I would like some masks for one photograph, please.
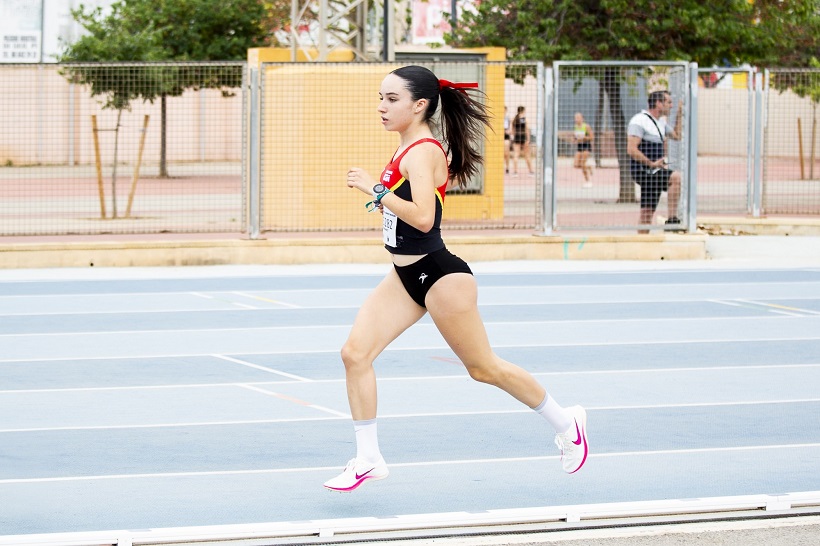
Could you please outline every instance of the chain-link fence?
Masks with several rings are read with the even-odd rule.
[[[103,234],[249,232],[252,237],[265,231],[378,230],[380,219],[364,212],[363,197],[345,187],[344,172],[356,164],[377,175],[397,148],[397,137],[383,129],[376,109],[381,79],[398,64],[364,63],[273,63],[249,70],[245,63],[121,63],[111,64],[0,66],[0,111],[5,126],[0,136],[0,235]],[[471,61],[423,62],[441,77],[454,81],[477,81],[493,116],[493,126],[476,145],[486,158],[481,171],[464,190],[449,190],[443,225],[450,229],[517,228],[531,231],[640,229],[640,187],[631,179],[628,139],[630,121],[646,107],[650,91],[669,89],[673,102],[665,120],[672,126],[682,113],[681,138],[666,141],[669,166],[681,173],[681,195],[670,209],[667,191],[661,194],[654,218],[656,227],[677,211],[683,221],[680,227],[692,229],[698,213],[820,215],[819,70],[775,70],[760,73],[745,69],[695,70],[687,63],[556,63],[551,69],[539,64]]]
[[[381,81],[398,64],[264,63],[259,72],[260,91],[259,104],[259,202],[261,231],[360,230],[381,228],[381,217],[376,214],[366,214],[364,204],[367,200],[360,192],[350,190],[344,182],[348,167],[362,167],[376,178],[398,148],[398,135],[384,131],[377,108]],[[535,228],[541,220],[540,139],[542,107],[539,103],[538,65],[531,63],[420,62],[441,78],[456,82],[477,82],[492,116],[492,127],[475,146],[485,158],[481,171],[464,189],[448,188],[443,226],[449,228]]]
[[[640,194],[648,185],[637,185],[628,148],[631,125],[658,124],[645,114],[650,93],[657,91],[668,91],[673,101],[670,112],[665,112],[657,122],[672,129],[679,120],[682,128],[676,137],[670,137],[668,130],[663,141],[669,169],[682,173],[683,180],[688,181],[688,134],[684,107],[688,98],[689,72],[687,63],[651,63],[559,62],[553,64],[554,78],[554,106],[551,118],[554,130],[552,163],[554,168],[553,217],[552,228],[558,229],[636,229],[640,221]],[[662,223],[671,217],[681,217],[685,221],[674,227],[685,229],[687,225],[685,212],[688,199],[688,184],[682,183],[678,200],[670,204],[663,193],[652,223]],[[657,129],[648,128],[647,134]]]
[[[762,212],[766,214],[820,215],[820,130],[817,125],[820,111],[820,69],[779,69],[769,71],[768,89],[766,107],[764,171],[763,180]]]
[[[243,118],[245,63],[165,63],[147,64],[0,65],[0,116],[3,120],[0,143],[0,234],[15,235],[188,232],[239,232],[245,229],[243,169],[242,164],[245,146]]]
[[[702,213],[745,214],[752,211],[755,114],[754,72],[750,69],[699,69],[699,97],[697,168],[697,189],[698,211]]]

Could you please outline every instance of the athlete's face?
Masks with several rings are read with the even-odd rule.
[[[406,88],[406,81],[395,74],[388,74],[383,81],[380,90],[380,100],[378,111],[381,117],[382,123],[386,130],[399,132],[409,127],[420,111],[421,101],[413,101],[410,91]]]

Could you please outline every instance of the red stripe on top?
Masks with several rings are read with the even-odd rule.
[[[394,158],[384,169],[381,176],[381,181],[387,188],[392,190],[394,186],[398,184],[403,179],[400,170],[400,162],[408,151],[415,146],[422,143],[428,142],[436,144],[442,151],[445,155],[445,161],[447,160],[446,153],[438,140],[431,138],[424,138],[410,144],[399,156]],[[447,185],[449,178],[449,170],[448,175],[443,184],[436,188],[437,193],[441,196],[442,203],[444,198]]]

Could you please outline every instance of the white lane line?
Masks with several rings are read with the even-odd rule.
[[[255,310],[259,308],[250,305],[239,303],[235,301],[222,298],[212,295],[204,293],[198,292],[190,292],[189,294],[206,299],[214,300],[219,301],[242,308],[247,309],[251,309]]]
[[[238,291],[234,291],[233,294],[248,298],[275,304],[281,306],[288,308],[297,309],[304,308],[301,306],[284,302],[263,297]]]
[[[808,309],[798,308],[777,304],[765,302],[741,299],[739,301],[748,303],[768,310],[774,312],[779,312],[796,316],[815,315],[820,315],[820,312]]]
[[[746,308],[755,309],[772,313],[797,317],[805,316],[805,314],[784,310],[782,309],[792,309],[782,306],[772,306],[756,301],[744,299],[735,299],[742,306]],[[776,309],[772,307],[780,307],[780,309]]]
[[[0,317],[17,317],[24,316],[29,317],[67,316],[104,315],[134,315],[154,313],[164,313],[168,314],[177,313],[211,313],[225,311],[224,307],[180,309],[135,309],[124,307],[120,309],[110,310],[102,309],[87,311],[82,310],[28,311],[11,311],[7,310],[0,312]],[[250,297],[289,308],[300,309],[305,309],[318,312],[329,309],[359,309],[361,304],[321,305],[296,305],[250,295]],[[537,306],[544,306],[565,307],[577,304],[569,302],[536,302],[492,303],[480,303],[479,308],[486,309],[497,307],[501,308]],[[620,305],[643,304],[674,304],[683,300],[670,300],[650,300],[584,301],[583,305],[595,305],[616,304]],[[264,311],[273,310],[268,307],[263,308],[244,305],[228,300],[219,300],[205,294],[195,293],[188,293],[201,296],[208,299],[230,303],[247,310]],[[703,300],[697,300],[685,299],[686,303],[709,302],[737,307],[760,308],[744,306],[728,300],[707,299]],[[800,309],[806,313],[820,315],[818,311]],[[813,301],[819,298],[805,298]],[[10,296],[0,296],[1,300]],[[782,298],[792,300],[796,298]]]
[[[212,354],[213,357],[231,362],[256,369],[291,379],[302,382],[311,382],[314,380],[311,379],[266,367],[239,359],[223,355],[216,354]]]
[[[708,300],[715,303],[732,306],[742,308],[775,313],[791,316],[805,316],[800,314],[776,310],[768,308],[765,306],[749,300],[738,299],[733,301],[723,300]]]
[[[705,322],[722,322],[745,323],[787,319],[776,319],[766,316],[757,317],[688,317],[680,318],[674,317],[649,319],[644,317],[620,319],[527,320],[519,321],[485,321],[485,326],[489,327],[500,326],[515,326],[520,329],[525,329],[531,327],[558,325],[603,325],[607,326],[616,323],[651,323],[655,324],[667,322],[676,324],[694,322],[701,324]],[[262,326],[254,327],[183,329],[133,330],[69,332],[22,333],[12,334],[0,334],[0,338],[5,337],[17,338],[22,337],[108,336],[117,335],[175,334],[221,332],[227,333],[236,331],[247,332],[292,330],[327,330],[328,326],[319,324],[297,326]],[[350,329],[353,324],[334,324],[332,328],[339,328]],[[788,318],[812,319],[816,318],[803,315],[796,315]],[[678,343],[691,341],[686,339],[677,341]],[[818,339],[816,336],[807,339]],[[432,322],[426,325],[432,326]]]
[[[288,396],[259,389],[254,389],[247,385],[239,385],[267,394],[275,396],[329,413],[334,417],[305,417],[249,420],[215,421],[176,423],[110,425],[99,425],[0,429],[0,433],[60,432],[65,431],[138,429],[215,426],[223,426],[311,422],[350,419],[350,415],[306,402]],[[605,411],[707,407],[751,406],[766,405],[778,405],[820,402],[820,398],[804,399],[761,400],[728,402],[707,402],[604,406],[584,406],[589,411]],[[531,409],[521,408],[506,410],[458,411],[444,412],[423,412],[379,415],[379,419],[397,419],[476,416],[505,415],[531,413]]]
[[[788,337],[756,337],[752,339],[737,337],[739,338],[700,339],[690,338],[663,340],[639,340],[619,341],[615,340],[584,342],[519,343],[512,344],[498,343],[492,343],[494,349],[505,348],[585,347],[638,346],[657,346],[703,344],[754,343],[762,342],[766,343],[779,342],[814,341],[820,340],[820,333],[816,336]],[[196,357],[212,356],[213,353],[185,353],[154,354],[139,356],[124,356],[120,355],[75,357],[71,356],[26,359],[24,358],[0,359],[0,363],[51,362],[140,359]],[[276,351],[271,350],[243,352],[246,356],[296,354],[300,356],[318,354],[338,354],[338,349],[308,349]],[[424,350],[448,350],[447,344],[443,342],[437,345],[417,345],[410,347],[392,346],[384,351],[406,352]],[[15,334],[8,334],[10,338]]]
[[[315,404],[296,398],[292,396],[276,392],[246,384],[242,384],[241,387],[270,396],[271,396],[306,407],[314,409],[339,417],[350,418],[350,414],[341,412],[319,405]]]
[[[89,387],[44,388],[36,389],[10,389],[0,390],[0,395],[9,394],[27,394],[139,390],[158,390],[233,387],[239,385],[253,385],[257,386],[276,385],[289,385],[307,382],[317,384],[345,383],[345,378],[321,379],[311,379],[240,361],[220,355],[209,355],[223,358],[289,378],[291,380],[271,381],[204,383]],[[535,377],[555,377],[630,374],[651,374],[689,372],[704,373],[714,371],[740,371],[772,369],[776,370],[791,369],[807,369],[820,367],[818,363],[805,364],[759,365],[740,366],[688,367],[653,369],[581,370],[546,372],[529,372]],[[408,376],[394,377],[377,377],[378,382],[430,381],[443,380],[472,380],[466,373],[455,375]]]
[[[126,391],[131,390],[137,391],[148,390],[200,389],[234,387],[247,384],[258,385],[290,385],[304,383],[304,381],[286,380],[281,381],[247,382],[240,383],[236,382],[181,384],[147,385],[95,387],[58,388],[42,389],[0,390],[0,395],[9,394],[52,394],[82,392]],[[343,383],[345,379],[338,379],[334,380],[317,380],[319,381],[308,380],[311,382],[334,382]]]
[[[308,417],[273,419],[214,421],[178,423],[139,424],[117,425],[70,426],[58,427],[42,427],[14,429],[0,429],[0,433],[21,433],[44,432],[83,431],[112,430],[151,429],[221,426],[232,426],[266,424],[311,422],[349,419],[349,416],[341,417],[317,416],[319,417]]]
[[[22,478],[0,479],[0,485],[38,483],[71,482],[132,479],[177,478],[224,476],[300,473],[338,470],[338,466],[326,466],[291,468],[268,468],[262,469],[211,471],[125,474],[75,476],[59,476],[44,478]],[[709,448],[699,448],[603,453],[594,453],[589,455],[590,458],[609,458],[666,455],[693,454],[725,452],[740,452],[745,451],[820,448],[820,443],[807,443]],[[407,463],[390,463],[391,468],[428,467],[456,465],[497,464],[508,464],[554,460],[559,459],[560,455],[542,456],[474,459],[411,462]]]

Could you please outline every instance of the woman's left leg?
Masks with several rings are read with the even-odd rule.
[[[431,287],[426,298],[428,312],[447,343],[456,354],[474,379],[497,386],[531,408],[537,407],[544,399],[546,392],[533,376],[523,369],[498,357],[493,351],[489,343],[485,328],[477,308],[477,286],[472,275],[465,273],[456,273],[443,276]]]

